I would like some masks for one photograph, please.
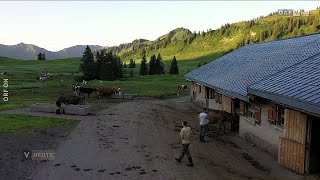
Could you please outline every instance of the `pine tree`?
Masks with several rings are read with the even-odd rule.
[[[42,60],[42,53],[39,53],[38,56],[37,60]]]
[[[172,62],[171,63],[169,74],[179,74],[179,72],[176,58],[174,55]]]
[[[156,74],[164,74],[165,73],[164,69],[164,65],[162,59],[161,54],[159,53],[156,59],[155,68],[156,66]]]
[[[150,57],[149,68],[149,75],[157,74],[156,69],[157,68],[156,65],[156,59],[155,55],[153,55]]]
[[[123,64],[124,69],[125,68],[127,68],[127,65],[125,61]]]
[[[136,66],[135,59],[133,62],[133,68],[137,67]]]
[[[129,68],[134,68],[134,63],[133,59],[130,59],[129,64]]]
[[[303,36],[304,34],[304,33],[302,29],[299,29],[297,33],[297,36]]]
[[[318,30],[319,23],[316,18],[315,18],[312,23],[312,31],[315,32]]]
[[[115,67],[116,75],[116,79],[124,77],[123,76],[123,69],[122,71],[123,65],[120,58],[118,56],[114,55],[114,57],[116,61],[117,62],[118,62]]]
[[[142,58],[141,65],[140,66],[140,70],[139,74],[143,76],[147,75],[148,73],[148,69],[146,61],[146,56],[144,51]]]
[[[88,45],[83,53],[83,55],[81,59],[80,70],[84,73],[85,77],[88,73],[87,68],[88,64],[90,64],[94,62],[94,57],[92,52],[90,48],[89,47]]]
[[[111,52],[104,53],[104,51],[99,52],[101,53],[97,53],[97,64],[100,64],[99,69],[99,79],[104,80],[115,80],[123,77],[122,63],[119,57],[114,54]]]
[[[41,61],[42,60],[46,60],[45,54],[43,52],[42,57]]]

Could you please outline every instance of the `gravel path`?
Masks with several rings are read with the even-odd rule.
[[[65,115],[59,117],[81,120],[78,125],[68,138],[60,146],[56,151],[56,159],[42,164],[40,168],[31,173],[32,179],[40,180],[61,179],[71,180],[86,179],[302,179],[305,178],[277,164],[276,159],[258,148],[251,145],[236,135],[227,135],[219,136],[211,132],[205,139],[209,142],[202,144],[198,142],[198,124],[197,113],[198,109],[189,102],[187,97],[177,99],[165,100],[139,100],[121,103],[97,112],[96,115],[78,117]],[[173,159],[179,155],[181,148],[179,136],[181,121],[188,120],[194,133],[191,149],[191,154],[194,160],[194,168],[187,167],[187,158],[183,159],[180,165]],[[35,115],[57,116],[53,114],[31,113]],[[22,110],[11,111],[20,115]],[[23,114],[31,114],[26,109]]]

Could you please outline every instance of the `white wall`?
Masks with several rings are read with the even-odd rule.
[[[194,103],[198,106],[202,108],[205,108],[206,106],[206,98],[202,97],[201,93],[199,93],[199,92],[198,85],[195,92],[194,93],[192,87],[191,89],[191,95],[193,102]],[[217,110],[222,110],[222,104],[217,103],[214,99],[209,99],[209,107],[207,108]]]
[[[259,125],[255,125],[254,122],[255,122],[253,118],[249,117],[240,116],[239,129],[239,135],[249,141],[260,147],[276,157],[277,157],[278,151],[279,136],[283,136],[283,128],[279,126],[271,124],[269,124],[268,119],[268,108],[267,104],[258,104],[256,103],[254,104],[261,108],[261,124]]]

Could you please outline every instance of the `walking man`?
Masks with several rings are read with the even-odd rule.
[[[200,142],[205,142],[204,139],[207,126],[209,122],[208,118],[206,117],[208,116],[206,112],[206,109],[202,109],[204,110],[199,114],[200,126]]]
[[[193,167],[192,157],[191,157],[189,149],[189,146],[191,142],[190,137],[191,139],[191,128],[187,126],[187,121],[185,121],[182,123],[183,127],[181,130],[180,134],[182,142],[182,152],[179,158],[175,158],[176,161],[180,163],[184,156],[185,155],[186,155],[189,161],[189,165],[188,163],[187,166]]]

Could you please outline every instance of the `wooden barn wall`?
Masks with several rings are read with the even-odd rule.
[[[284,137],[280,137],[279,144],[278,162],[283,165],[299,173],[304,174],[305,168],[305,144],[307,125],[307,116],[297,111],[286,109],[285,114]]]
[[[205,86],[201,86],[201,91],[202,97],[206,97]]]
[[[285,128],[284,134],[286,138],[293,140],[302,144],[305,144],[306,134],[307,116],[297,111],[285,109]]]
[[[232,107],[232,99],[230,97],[226,96],[223,95],[222,98],[222,103],[223,111],[225,111],[229,113],[231,113]]]
[[[279,145],[278,162],[283,165],[301,174],[305,173],[304,172],[305,152],[305,144],[302,144],[290,139],[280,137],[279,141]]]

